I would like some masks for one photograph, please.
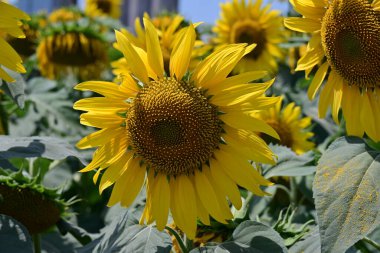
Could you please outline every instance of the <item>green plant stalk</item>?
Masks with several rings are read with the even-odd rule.
[[[2,95],[0,90],[0,135],[7,135],[8,133],[8,116],[5,109],[4,108],[2,103],[3,97],[3,93]]]
[[[295,178],[293,177],[288,178],[290,179],[290,196],[289,194],[290,199],[290,203],[293,208],[296,208],[297,204],[297,188],[295,180]]]
[[[364,237],[362,240],[367,243],[374,247],[375,248],[380,251],[380,244],[379,244],[376,242],[367,237]]]
[[[41,253],[41,245],[40,236],[39,234],[35,234],[34,236],[33,234],[33,241],[34,249],[34,253]]]
[[[188,253],[189,251],[187,247],[185,245],[182,239],[178,233],[173,229],[167,226],[164,227],[176,238],[176,239],[182,251],[182,253]]]

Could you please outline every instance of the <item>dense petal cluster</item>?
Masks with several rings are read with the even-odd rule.
[[[0,1],[1,24],[0,31],[0,35],[8,35],[18,38],[25,38],[25,35],[20,27],[22,24],[20,20],[29,20],[30,18],[27,14],[16,8],[10,5]],[[22,59],[17,53],[6,41],[2,36],[0,36],[0,78],[8,82],[13,82],[14,80],[5,70],[1,68],[3,66],[11,70],[23,73],[26,71],[22,64]]]

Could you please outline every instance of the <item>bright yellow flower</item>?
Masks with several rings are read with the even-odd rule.
[[[144,13],[144,17],[154,24],[155,27],[159,36],[159,40],[164,60],[164,67],[167,72],[169,69],[169,64],[170,56],[173,50],[174,46],[180,38],[181,34],[180,29],[184,22],[184,17],[180,15],[165,16],[161,16],[151,19],[148,14]],[[144,50],[148,49],[144,30],[142,26],[139,18],[136,18],[135,23],[135,30],[137,35],[135,36],[126,29],[122,29],[121,32],[136,46]],[[192,51],[190,64],[189,68],[193,70],[199,62],[201,57],[205,55],[207,51],[211,49],[211,47],[206,45],[200,40],[196,40],[194,46],[194,50]],[[121,58],[121,59],[112,63],[112,67],[114,68],[114,74],[117,76],[123,73],[129,69],[128,64],[125,58]]]
[[[217,45],[233,43],[240,43],[257,44],[256,48],[249,54],[244,57],[237,65],[234,72],[239,73],[243,73],[247,71],[258,70],[268,70],[272,72],[276,72],[278,67],[277,59],[283,59],[284,55],[279,47],[279,43],[285,42],[285,33],[279,11],[270,11],[270,5],[261,8],[262,0],[255,1],[255,2],[243,0],[232,0],[234,1],[221,4],[221,17],[216,23],[216,25],[213,29],[217,36],[214,41]]]
[[[290,148],[299,155],[307,151],[308,151],[314,147],[314,143],[307,140],[312,137],[313,133],[308,131],[306,128],[310,127],[311,123],[311,117],[302,117],[301,113],[302,113],[300,106],[296,106],[294,102],[288,104],[285,108],[281,110],[282,100],[279,100],[276,106],[267,110],[260,111],[257,116],[271,126],[279,134],[280,140],[274,140],[274,142]],[[268,141],[273,141],[273,138],[269,138]],[[267,139],[266,136],[263,136],[264,139]]]
[[[297,0],[290,0],[296,11],[304,16],[299,18],[287,18],[284,23],[288,28],[298,31],[312,34],[306,53],[298,62],[297,70],[305,70],[308,75],[317,64],[321,65],[316,72],[308,91],[309,98],[313,99],[321,87],[319,102],[319,117],[325,117],[327,110],[331,105],[333,119],[338,123],[338,115],[341,107],[346,123],[346,127],[348,135],[363,136],[365,132],[370,138],[376,141],[380,141],[380,55],[380,0],[375,0],[371,3],[366,0],[333,0],[329,1]],[[324,78],[328,78],[326,83],[321,89]]]
[[[25,73],[26,71],[22,64],[22,59],[12,47],[4,40],[3,36],[8,35],[18,38],[25,38],[25,35],[20,27],[22,23],[21,23],[20,19],[27,20],[31,19],[27,14],[20,10],[10,5],[0,1],[0,11],[1,15],[0,19],[0,78],[8,82],[12,82],[15,80],[5,72],[1,67],[3,66],[17,72],[21,73]]]
[[[109,16],[116,19],[119,19],[121,15],[121,9],[122,1],[120,0],[86,0],[86,3],[85,12],[88,16],[92,17],[105,16]]]
[[[193,240],[196,232],[197,216],[205,224],[210,224],[209,215],[223,223],[232,218],[226,196],[238,210],[242,204],[237,184],[260,196],[266,194],[260,189],[260,185],[271,185],[247,160],[274,164],[273,154],[265,142],[255,133],[263,132],[278,139],[277,133],[268,124],[252,115],[256,110],[266,110],[274,105],[279,99],[265,96],[265,92],[272,84],[273,80],[266,83],[248,83],[265,75],[264,71],[250,72],[232,77],[227,77],[239,60],[254,48],[245,44],[232,44],[217,52],[213,53],[198,65],[189,76],[188,68],[196,36],[194,27],[191,25],[180,31],[181,35],[175,42],[169,61],[169,72],[165,72],[163,54],[156,29],[148,19],[144,19],[146,46],[146,50],[135,46],[123,33],[116,31],[117,46],[121,51],[129,64],[131,76],[128,72],[123,75],[124,79],[120,85],[110,82],[94,81],[84,82],[75,87],[79,90],[91,90],[104,96],[82,99],[74,104],[74,108],[86,112],[81,115],[81,124],[102,129],[85,137],[76,145],[80,148],[88,148],[97,147],[91,163],[82,172],[98,169],[94,177],[95,182],[103,172],[99,185],[101,192],[114,184],[108,206],[121,202],[121,206],[129,206],[134,200],[146,180],[147,200],[141,222],[151,223],[155,220],[158,229],[162,230],[167,222],[169,209],[176,224]]]
[[[105,42],[99,37],[91,33],[87,33],[79,30],[73,30],[71,31],[63,31],[60,33],[55,33],[48,36],[43,39],[37,49],[37,56],[39,63],[40,70],[43,76],[52,79],[59,78],[71,72],[82,80],[87,80],[100,77],[101,73],[105,68],[108,63],[106,46]]]

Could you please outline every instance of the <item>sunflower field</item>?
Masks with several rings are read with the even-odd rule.
[[[220,0],[218,18],[212,23],[186,19],[181,13],[163,10],[155,15],[147,11],[129,25],[125,25],[126,0],[86,0],[84,9],[74,5],[57,8],[50,12],[27,13],[12,1],[0,0],[0,253],[109,253],[113,252],[138,253],[361,253],[380,252],[380,0]],[[275,2],[288,3],[288,11],[275,10]]]

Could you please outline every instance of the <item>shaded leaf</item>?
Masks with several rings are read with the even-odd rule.
[[[284,244],[282,237],[274,230],[270,227],[261,223],[254,221],[245,221],[238,226],[233,233],[234,242],[248,246],[251,248],[255,249],[255,251],[246,251],[249,252],[288,252]]]
[[[6,215],[0,214],[0,246],[1,252],[24,253],[32,253],[34,252],[33,248],[33,244],[30,236],[26,228],[20,223],[14,219]]]
[[[312,230],[310,234],[305,239],[305,240],[298,242],[292,246],[289,250],[289,253],[317,253],[321,252],[321,247],[319,231],[317,227],[316,228]]]
[[[322,247],[322,252],[344,252],[354,244],[376,228],[380,223],[380,158],[380,153],[369,148],[362,139],[355,137],[343,137],[336,140],[321,157],[313,185],[313,189],[320,231]]]

